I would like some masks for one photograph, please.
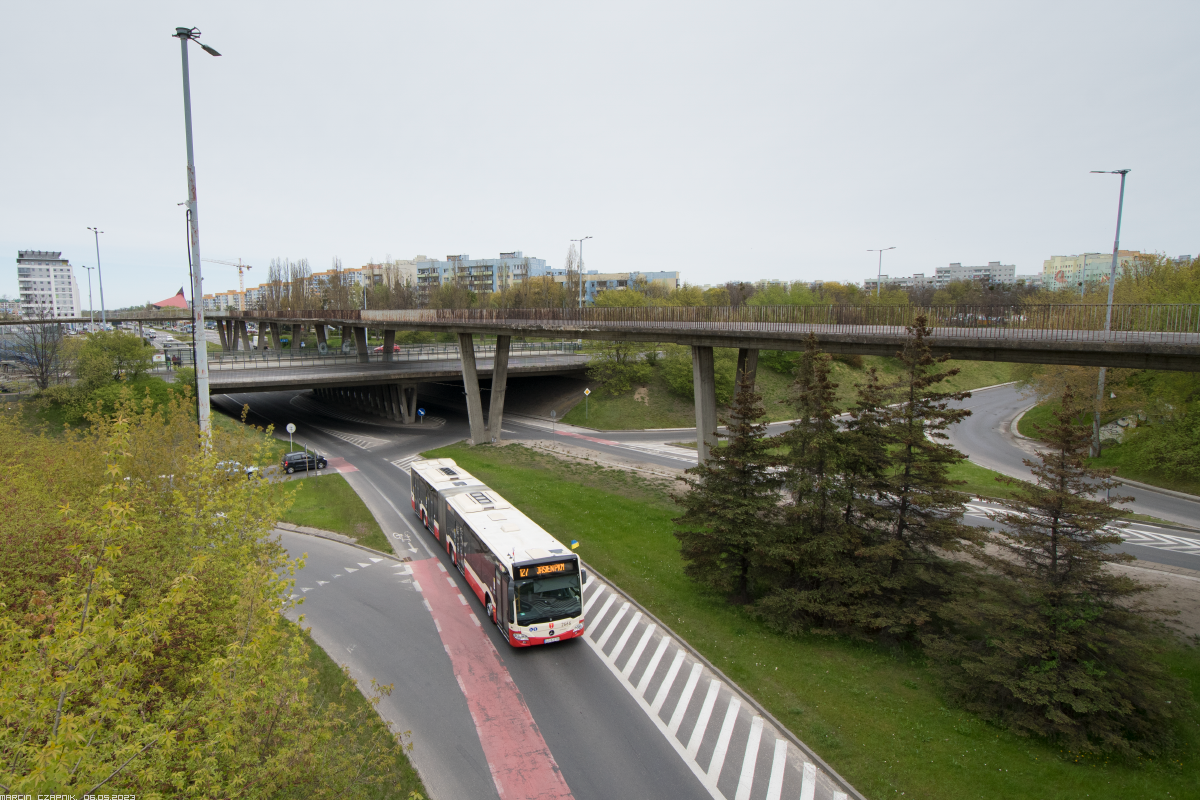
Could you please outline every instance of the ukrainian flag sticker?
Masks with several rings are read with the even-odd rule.
[[[580,546],[578,540],[572,540],[570,544],[571,549],[576,549]]]

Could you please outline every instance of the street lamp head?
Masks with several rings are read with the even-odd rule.
[[[199,38],[202,32],[197,28],[191,28],[177,27],[173,38],[179,38],[182,40],[188,40],[195,41],[204,51],[213,56],[221,56],[221,54],[213,48],[199,42]]]
[[[1120,170],[1105,171],[1095,170],[1089,171],[1093,174],[1116,174],[1125,175],[1131,171],[1131,169],[1118,169]]]

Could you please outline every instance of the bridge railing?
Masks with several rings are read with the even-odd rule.
[[[851,334],[900,334],[923,315],[934,336],[1009,339],[1023,338],[1056,341],[1119,341],[1196,342],[1200,332],[1200,304],[1121,304],[1113,306],[1111,331],[1105,331],[1106,305],[1057,304],[1009,306],[967,305],[927,306],[835,306],[652,307],[560,309],[488,309],[330,310],[283,313],[297,318],[383,324],[486,325],[574,329],[635,328],[682,332],[687,330]],[[279,313],[243,312],[247,318],[279,318]]]
[[[369,352],[365,361],[355,352],[346,353],[338,349],[322,354],[315,348],[291,351],[270,349],[261,350],[212,352],[208,353],[208,363],[211,370],[304,367],[357,364],[395,364],[444,361],[457,363],[461,358],[458,345],[444,344],[430,344],[407,347],[393,353],[389,363],[384,353]],[[582,349],[578,342],[545,342],[512,345],[509,353],[510,363],[545,365],[560,363],[564,356],[579,355]],[[180,358],[171,366],[190,367],[194,362],[191,347],[173,347],[167,355]],[[474,349],[477,359],[493,359],[495,354],[495,345],[476,345]],[[168,369],[165,364],[160,368]]]

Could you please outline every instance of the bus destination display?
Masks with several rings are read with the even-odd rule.
[[[536,578],[564,574],[574,574],[577,569],[577,561],[572,559],[563,561],[515,567],[515,578],[520,579]]]

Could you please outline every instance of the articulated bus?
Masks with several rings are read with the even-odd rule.
[[[410,471],[412,508],[426,528],[441,542],[496,625],[513,647],[545,644],[582,636],[585,628],[582,605],[582,585],[587,579],[577,556],[479,480],[460,468],[451,458],[413,461]]]

